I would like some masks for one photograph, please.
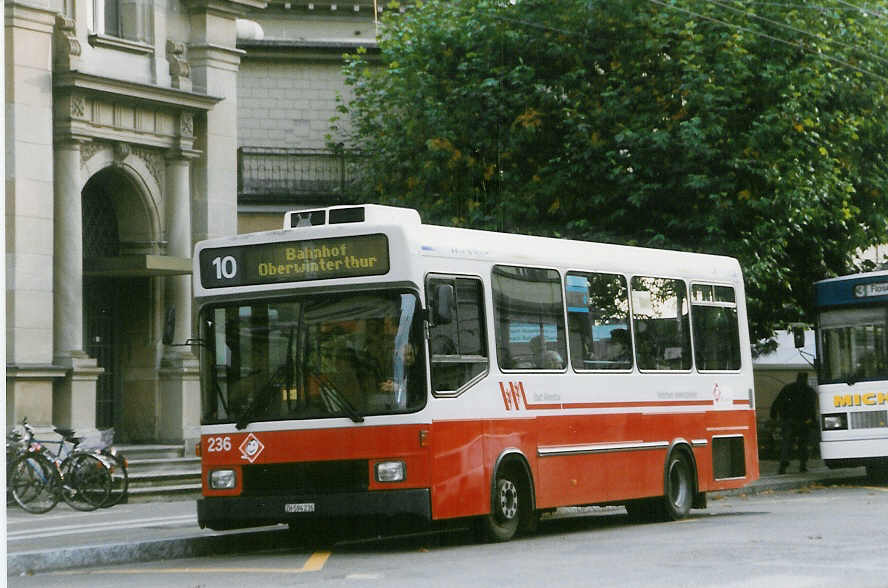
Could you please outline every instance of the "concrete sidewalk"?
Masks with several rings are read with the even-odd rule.
[[[107,509],[84,513],[73,510],[63,503],[45,515],[33,515],[13,507],[7,508],[7,576],[87,566],[101,566],[135,562],[254,551],[291,545],[296,546],[296,540],[283,525],[255,529],[220,532],[198,528],[195,500],[175,500],[166,502],[146,502],[120,505]],[[778,464],[774,461],[760,461],[761,478],[741,489],[711,495],[736,495],[795,489],[820,484],[866,483],[864,467],[830,470],[820,460],[811,460],[808,472],[798,473],[798,463],[794,462],[787,474],[777,475]]]

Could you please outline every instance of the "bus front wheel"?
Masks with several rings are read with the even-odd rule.
[[[512,471],[502,469],[496,476],[491,506],[491,513],[481,518],[480,522],[482,539],[492,542],[503,542],[511,540],[516,534],[520,526],[522,513],[526,509],[522,502],[521,479]]]

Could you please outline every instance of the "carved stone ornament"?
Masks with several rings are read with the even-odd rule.
[[[194,125],[193,120],[193,115],[190,113],[184,112],[180,114],[180,135],[187,137],[192,137]]]
[[[166,52],[172,84],[175,88],[190,90],[190,80],[191,68],[185,57],[186,46],[185,43],[169,40],[166,41]]]
[[[129,144],[120,142],[114,144],[114,159],[117,164],[122,163],[131,152],[131,148]]]
[[[68,70],[75,69],[76,65],[77,59],[82,53],[82,49],[80,43],[76,37],[75,24],[74,20],[61,14],[56,14],[55,53],[55,63],[62,70]]]
[[[90,141],[82,145],[80,150],[81,156],[81,165],[85,165],[97,152],[107,147],[106,143]]]
[[[70,97],[70,109],[72,118],[83,119],[86,115],[87,105],[85,97],[77,95]]]
[[[139,147],[135,147],[131,150],[133,155],[140,158],[145,164],[155,181],[159,186],[163,186],[165,181],[165,162],[163,153],[157,150]]]

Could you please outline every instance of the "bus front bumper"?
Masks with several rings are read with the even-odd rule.
[[[198,522],[201,528],[221,530],[260,526],[282,523],[294,523],[310,519],[371,516],[414,516],[426,520],[431,520],[430,492],[427,488],[383,491],[336,493],[310,496],[296,495],[214,497],[203,497],[197,501]]]

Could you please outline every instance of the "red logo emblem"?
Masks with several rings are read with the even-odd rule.
[[[524,392],[523,383],[519,381],[520,382],[499,382],[499,385],[506,410],[521,410],[521,404],[524,399]]]
[[[247,460],[251,463],[253,463],[264,449],[264,444],[251,432],[243,441],[240,445],[239,449],[242,455],[242,458]]]

